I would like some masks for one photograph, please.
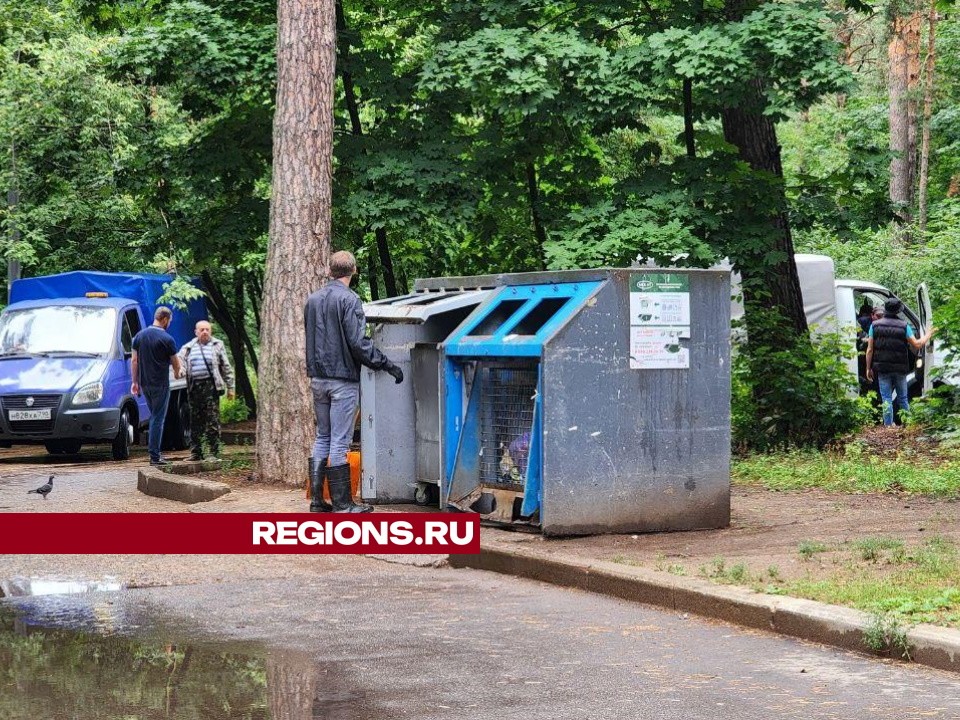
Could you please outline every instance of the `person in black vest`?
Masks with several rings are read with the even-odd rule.
[[[909,411],[907,376],[912,371],[910,349],[918,353],[925,347],[936,332],[936,328],[932,328],[920,339],[914,338],[912,326],[899,317],[903,310],[903,303],[895,297],[885,301],[883,317],[873,321],[869,331],[866,358],[866,372],[868,380],[872,382],[876,373],[883,406],[883,421],[885,426],[892,426],[894,422],[893,395],[895,391],[897,406],[902,411]]]

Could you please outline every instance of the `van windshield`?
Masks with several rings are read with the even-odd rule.
[[[103,354],[111,349],[116,331],[116,309],[108,307],[73,305],[57,305],[9,311],[0,316],[0,356],[54,353]]]

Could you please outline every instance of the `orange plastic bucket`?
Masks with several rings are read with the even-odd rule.
[[[347,451],[347,459],[350,469],[351,497],[357,497],[359,493],[361,470],[361,453],[358,451]],[[310,480],[308,477],[305,484],[305,495],[306,499],[311,499],[311,493]],[[324,485],[324,500],[330,501],[329,489],[326,483]]]

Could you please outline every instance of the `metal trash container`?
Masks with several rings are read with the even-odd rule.
[[[441,505],[479,513],[487,520],[538,527],[548,535],[704,529],[728,526],[730,514],[730,274],[723,270],[664,270],[643,268],[519,274],[417,281],[419,289],[493,285],[496,289],[440,344],[442,454]]]
[[[405,381],[398,385],[391,376],[364,368],[361,373],[360,425],[361,429],[361,496],[366,502],[382,503],[437,502],[440,476],[439,455],[439,344],[491,293],[491,289],[450,287],[440,290],[416,292],[407,295],[366,303],[364,309],[374,343],[404,371]],[[426,451],[417,452],[415,448],[429,449],[431,438],[434,444],[433,453]]]

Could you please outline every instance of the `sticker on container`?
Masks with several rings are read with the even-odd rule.
[[[630,369],[689,369],[690,307],[689,276],[682,273],[635,273],[630,276]]]
[[[630,369],[666,369],[689,368],[688,327],[643,327],[635,326],[631,328],[630,347]]]

